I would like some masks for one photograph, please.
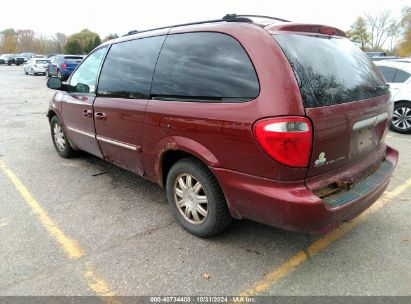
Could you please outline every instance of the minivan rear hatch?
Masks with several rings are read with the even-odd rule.
[[[306,114],[313,124],[313,143],[311,159],[309,165],[307,177],[312,177],[348,165],[366,157],[375,151],[383,142],[392,110],[390,102],[389,88],[379,71],[366,54],[359,49],[346,38],[335,36],[312,34],[296,34],[287,32],[272,35],[287,57],[293,70],[299,86]]]

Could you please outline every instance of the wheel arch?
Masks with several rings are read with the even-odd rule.
[[[394,103],[395,104],[402,102],[407,102],[411,104],[411,100],[403,99],[397,99],[399,100],[395,100]]]
[[[49,123],[50,123],[52,118],[55,116],[56,116],[60,119],[58,114],[56,113],[58,112],[52,109],[49,109],[46,115],[48,118]]]
[[[158,184],[164,188],[167,175],[170,169],[174,163],[181,159],[190,157],[196,159],[204,164],[208,167],[215,167],[219,165],[219,163],[217,159],[212,152],[202,145],[194,140],[182,137],[174,137],[166,142],[168,143],[163,143],[162,148],[158,149],[159,152],[155,164],[155,173]]]

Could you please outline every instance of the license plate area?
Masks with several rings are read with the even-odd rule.
[[[367,127],[369,128],[366,128],[354,131],[353,138],[354,136],[354,142],[357,147],[358,152],[361,153],[366,151],[370,149],[371,148],[376,146],[375,137],[375,133],[372,127]]]
[[[380,138],[377,131],[379,125],[383,123],[387,119],[388,115],[386,112],[381,114],[361,121],[356,122],[353,126],[350,142],[350,159],[355,158],[360,156],[368,152],[373,149],[379,144]]]
[[[360,156],[365,154],[377,146],[377,138],[374,127],[368,127],[357,130],[353,130],[352,133],[350,143],[350,158],[353,159],[357,158]]]

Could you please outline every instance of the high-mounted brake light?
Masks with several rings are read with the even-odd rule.
[[[66,69],[67,67],[67,65],[63,63],[59,66],[63,69]]]
[[[319,30],[319,31],[321,34],[330,35],[336,35],[336,30],[334,28],[328,27],[321,27]]]
[[[288,166],[295,167],[308,167],[312,145],[312,128],[311,123],[306,117],[284,117],[282,118],[274,118],[264,119],[255,123],[254,128],[254,134],[258,143],[265,153],[267,154],[272,158]]]

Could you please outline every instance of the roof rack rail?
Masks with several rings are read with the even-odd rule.
[[[157,30],[167,29],[170,28],[179,27],[193,25],[210,23],[223,22],[227,20],[219,19],[212,19],[214,20],[209,20],[194,22],[186,23],[182,24],[172,25],[156,28],[148,29],[149,30],[138,31],[138,33],[142,33]]]
[[[132,30],[127,33],[128,34],[123,35],[123,37],[126,36],[133,35],[139,33],[139,31],[137,30]]]
[[[249,20],[246,22],[253,22],[251,18],[261,18],[279,21],[284,22],[292,22],[289,20],[270,16],[258,15],[242,15],[232,14],[228,14],[222,18],[226,21],[243,22],[243,20]]]
[[[291,22],[288,20],[274,17],[258,15],[243,15],[231,14],[227,14],[221,19],[216,19],[201,21],[186,23],[155,28],[141,31],[132,31],[128,32],[125,36],[152,31],[184,26],[204,24],[208,23],[227,22],[242,22],[253,23],[253,20],[249,18],[255,17],[262,18],[284,22]]]

